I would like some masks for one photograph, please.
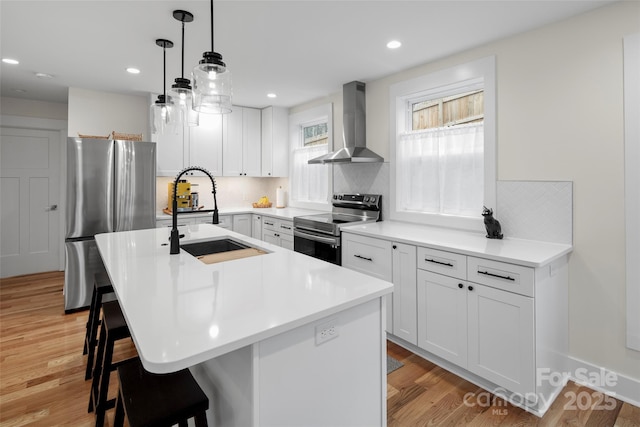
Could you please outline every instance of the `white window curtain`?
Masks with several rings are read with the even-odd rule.
[[[396,181],[397,207],[399,211],[476,217],[481,213],[484,196],[484,127],[482,123],[410,132],[399,135],[396,147],[396,156],[398,177]]]
[[[303,202],[326,203],[328,199],[328,173],[330,168],[325,165],[307,164],[308,160],[322,155],[328,153],[328,145],[325,144],[297,148],[293,150],[293,159],[291,183],[291,198],[296,201]]]

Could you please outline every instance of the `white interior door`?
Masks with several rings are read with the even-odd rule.
[[[0,144],[0,277],[6,277],[55,270],[59,269],[60,232],[59,227],[59,132],[52,131],[2,127]]]

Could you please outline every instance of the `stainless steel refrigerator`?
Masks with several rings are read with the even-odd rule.
[[[66,259],[64,292],[65,313],[90,306],[95,272],[105,271],[93,236],[100,233],[151,228],[155,227],[156,165],[156,144],[152,142],[142,142],[96,139],[84,139],[70,137],[67,141],[67,184],[66,188],[67,210],[65,247]]]

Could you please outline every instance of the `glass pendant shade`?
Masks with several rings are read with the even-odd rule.
[[[193,96],[189,80],[180,78],[176,78],[176,82],[168,92],[169,102],[173,107],[173,119],[176,126],[199,126],[199,113],[192,108],[193,102],[192,98]]]
[[[151,132],[155,134],[163,134],[172,133],[175,129],[173,118],[173,106],[166,102],[164,95],[159,95],[157,101],[150,106],[151,120],[152,127]]]
[[[156,45],[163,48],[163,94],[159,95],[155,103],[150,106],[150,116],[151,132],[154,134],[158,134],[175,133],[177,130],[174,124],[174,116],[173,107],[166,94],[166,48],[173,48],[173,44],[170,40],[162,39],[156,39]]]
[[[224,114],[232,112],[231,100],[232,96],[232,85],[231,74],[224,65],[207,62],[203,59],[193,70],[192,74],[194,85],[193,91],[194,95],[193,100],[193,108],[202,113],[209,113]]]
[[[214,50],[214,1],[210,0],[211,42],[211,50],[203,53],[203,57],[197,66],[195,66],[192,72],[193,86],[193,109],[201,113],[207,113],[224,114],[232,112],[231,100],[232,96],[232,88],[231,73],[226,69],[226,65],[222,60],[222,55]]]

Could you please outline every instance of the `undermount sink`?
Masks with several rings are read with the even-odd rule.
[[[205,264],[209,264],[260,255],[268,253],[261,249],[253,247],[245,243],[235,240],[227,238],[218,239],[199,242],[189,243],[180,246],[183,250],[197,258]]]

